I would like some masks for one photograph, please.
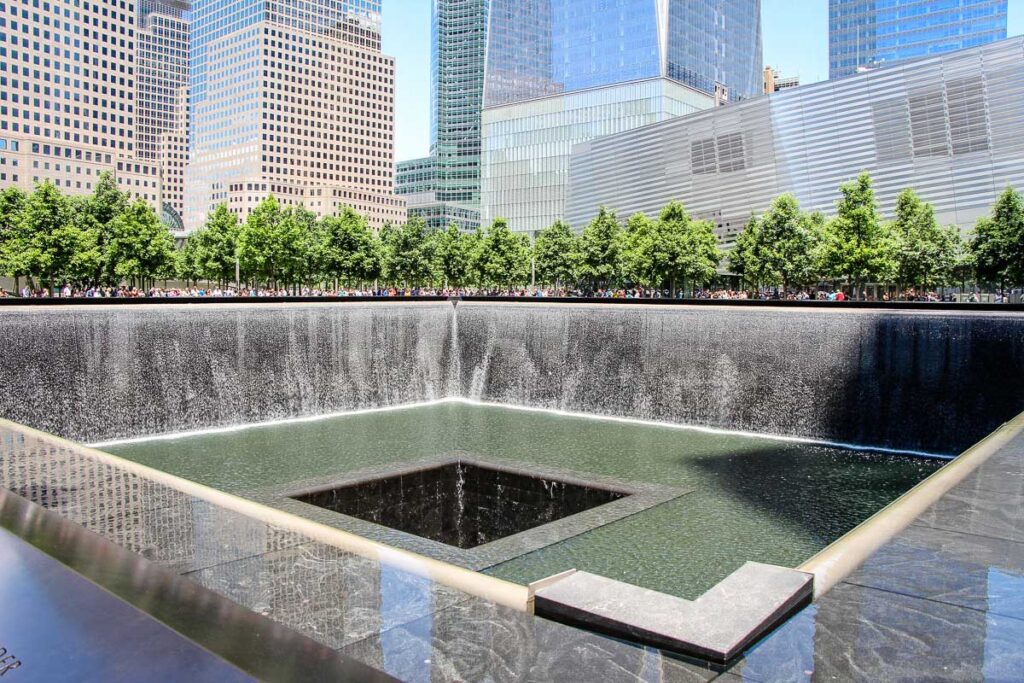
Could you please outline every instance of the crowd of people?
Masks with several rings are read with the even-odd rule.
[[[333,289],[303,287],[299,288],[257,288],[225,286],[157,287],[142,289],[135,287],[93,287],[81,289],[66,285],[54,290],[24,287],[16,293],[10,293],[0,286],[0,298],[19,296],[23,298],[283,298],[298,297],[311,298],[334,297],[465,297],[469,296],[639,299],[765,300],[800,301],[813,300],[842,302],[855,298],[852,293],[843,289],[771,289],[753,290],[724,288],[695,290],[691,293],[680,290],[673,296],[669,289],[631,288],[600,288],[596,290],[538,287],[498,289],[413,287],[409,288],[385,287],[343,288]],[[967,302],[975,303],[983,300],[998,303],[1015,300],[1010,294],[999,292],[983,298],[973,291],[963,295],[909,289],[901,291],[863,291],[859,299],[869,301]]]

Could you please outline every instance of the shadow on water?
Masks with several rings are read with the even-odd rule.
[[[945,464],[942,460],[856,451],[805,445],[781,444],[777,446],[762,447],[726,455],[720,454],[688,458],[688,464],[698,467],[721,492],[753,509],[774,523],[780,523],[796,530],[808,540],[822,547],[837,539]]]

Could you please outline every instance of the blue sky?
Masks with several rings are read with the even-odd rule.
[[[385,53],[396,57],[396,161],[427,155],[429,142],[430,18],[430,0],[383,0],[383,40]],[[779,69],[786,75],[798,75],[805,84],[827,78],[827,0],[762,0],[762,20],[765,62]],[[1024,33],[1024,0],[1009,0],[1009,36]]]

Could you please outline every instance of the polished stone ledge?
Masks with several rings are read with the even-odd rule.
[[[737,656],[745,648],[810,601],[813,590],[813,576],[796,570],[753,562],[747,562],[696,600],[691,601],[584,572],[574,572],[557,581],[536,589],[534,593],[535,614],[671,651],[724,664]]]

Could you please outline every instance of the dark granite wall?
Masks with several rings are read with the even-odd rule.
[[[961,451],[1024,409],[1024,314],[814,309],[789,309],[462,303],[457,309],[461,393],[468,398],[586,412],[951,454]]]
[[[2,309],[0,317],[0,416],[59,435],[88,442],[443,398],[448,393],[451,361],[451,303],[375,305],[125,306]]]
[[[79,440],[94,441],[459,396],[490,401],[946,453],[958,453],[1024,408],[1024,315],[1014,313],[579,305],[534,303],[378,303],[24,308],[0,309],[0,416]]]

